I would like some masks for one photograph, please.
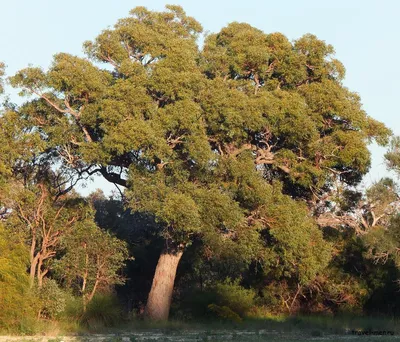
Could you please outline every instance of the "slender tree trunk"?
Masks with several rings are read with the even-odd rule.
[[[34,285],[35,281],[35,277],[38,263],[39,259],[39,255],[38,254],[32,258],[30,262],[30,279],[29,284],[30,282],[30,287],[31,289]]]
[[[178,265],[183,253],[183,250],[173,251],[166,249],[161,254],[156,269],[152,284],[151,290],[149,294],[147,304],[145,310],[145,316],[149,319],[157,321],[164,321],[168,320],[169,312],[172,299],[172,296],[175,278]]]
[[[38,282],[38,286],[40,289],[43,285],[43,280],[47,273],[48,273],[49,269],[47,268],[43,270],[42,269],[42,264],[43,264],[42,260],[41,260],[38,265],[37,274]]]
[[[39,258],[39,261],[37,267],[37,273],[38,287],[41,288],[42,288],[43,282],[42,268],[43,262],[42,258]]]
[[[83,309],[85,313],[86,311],[87,305],[87,301],[86,288],[88,276],[88,271],[89,259],[88,255],[86,251],[87,250],[87,246],[85,242],[84,246],[85,250],[85,270],[83,276],[83,280],[81,290],[82,297],[83,303]]]
[[[36,268],[38,260],[38,256],[37,255],[35,256],[36,241],[35,236],[35,231],[36,230],[32,229],[32,240],[30,250],[30,282],[29,280],[30,288],[32,288],[34,284],[34,281],[36,272]]]
[[[94,285],[94,286],[92,290],[88,296],[86,304],[88,304],[93,298],[97,290],[97,288],[99,284],[99,280],[97,278]]]

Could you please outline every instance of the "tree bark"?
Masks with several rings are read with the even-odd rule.
[[[37,274],[38,284],[38,288],[42,288],[43,282],[43,278],[42,271],[43,259],[41,258],[39,258],[39,261],[37,267]]]
[[[166,249],[161,254],[156,269],[148,299],[145,311],[145,317],[151,320],[158,321],[164,321],[168,320],[175,278],[178,265],[183,253],[183,250],[173,251]]]
[[[39,255],[37,253],[37,255],[32,258],[31,257],[30,266],[30,273],[29,280],[30,288],[33,288],[35,281],[35,277],[38,263],[39,259]]]

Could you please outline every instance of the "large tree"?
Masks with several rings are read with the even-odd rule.
[[[248,262],[255,259],[269,264],[274,256],[283,271],[298,274],[299,284],[309,281],[328,262],[330,248],[300,199],[309,200],[329,190],[335,179],[354,185],[369,168],[370,155],[366,145],[373,139],[384,145],[390,132],[383,125],[370,117],[362,110],[359,96],[343,86],[344,68],[333,56],[333,47],[311,35],[306,35],[292,43],[282,33],[267,34],[247,24],[233,22],[218,33],[207,36],[202,51],[198,49],[197,40],[202,30],[201,25],[178,6],[167,6],[166,12],[152,12],[142,7],[133,8],[129,17],[119,20],[114,28],[105,30],[93,41],[84,43],[87,59],[63,53],[55,55],[53,63],[47,71],[32,67],[19,71],[11,80],[11,84],[34,97],[15,110],[26,120],[26,126],[40,133],[46,145],[46,155],[56,164],[74,171],[77,177],[99,173],[107,180],[124,187],[128,205],[133,209],[152,213],[161,225],[165,244],[157,266],[146,309],[147,316],[154,319],[167,319],[176,271],[180,258],[194,237],[201,238],[211,250],[233,250]]]

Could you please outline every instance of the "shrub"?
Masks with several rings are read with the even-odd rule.
[[[171,313],[175,318],[182,319],[188,318],[189,319],[197,318],[195,319],[201,319],[209,317],[210,312],[208,306],[211,304],[216,303],[217,299],[217,294],[211,289],[206,290],[193,290],[186,293],[178,308],[174,302],[171,308]]]
[[[90,329],[95,330],[102,327],[110,327],[115,325],[121,321],[122,317],[122,311],[118,302],[115,296],[111,294],[98,294],[90,301],[86,309],[81,318],[81,323]]]
[[[71,295],[70,294],[67,298],[65,309],[60,318],[61,320],[71,322],[79,323],[82,318],[84,310],[83,309],[83,305],[82,298]]]
[[[188,294],[183,300],[179,309],[180,317],[190,317],[199,318],[210,317],[210,311],[222,318],[232,317],[236,314],[239,318],[245,316],[254,305],[255,294],[253,290],[246,289],[239,284],[239,280],[234,281],[227,279],[224,281],[218,283],[204,291],[195,291]]]
[[[242,321],[242,319],[236,312],[232,311],[229,307],[225,306],[219,306],[214,304],[210,304],[208,307],[210,311],[211,311],[217,314],[217,316],[223,319],[231,321],[238,323]]]
[[[246,289],[239,284],[239,280],[233,281],[227,278],[224,282],[216,284],[214,291],[215,291],[217,300],[217,305],[227,307],[240,316],[243,317],[245,316],[254,304],[255,292],[251,289]]]
[[[34,289],[34,294],[37,300],[38,309],[39,317],[49,319],[53,319],[58,317],[64,312],[67,303],[68,295],[64,290],[60,288],[55,280],[46,278],[43,282],[43,287]]]

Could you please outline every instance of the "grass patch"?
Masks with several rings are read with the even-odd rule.
[[[263,318],[248,318],[239,323],[219,321],[188,322],[182,321],[155,322],[135,320],[112,327],[102,327],[95,333],[103,333],[103,341],[189,341],[238,341],[245,342],[268,341],[276,342],[281,341],[336,341],[347,340],[368,342],[373,341],[392,341],[400,335],[400,320],[386,317],[369,317],[339,316],[335,317],[325,316],[293,316],[289,317],[277,316],[271,316]],[[92,335],[93,329],[81,329],[73,340],[82,342],[100,341],[99,336]],[[52,335],[53,341],[57,340],[57,336],[68,335],[62,327],[58,330],[47,323],[48,333],[43,330],[40,333],[46,336]],[[376,331],[393,332],[396,336],[384,336],[356,335]],[[24,341],[23,337],[18,341]]]

